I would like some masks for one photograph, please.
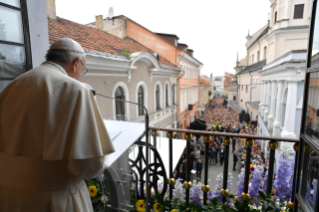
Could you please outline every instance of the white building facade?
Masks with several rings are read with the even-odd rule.
[[[285,1],[271,0],[271,11],[268,35],[265,37],[266,45],[266,54],[267,62],[260,73],[262,77],[261,85],[258,124],[258,135],[280,137],[297,139],[299,138],[304,85],[304,79],[306,67],[307,42],[308,38],[310,10],[311,1],[307,0]],[[279,150],[285,146],[292,150],[292,144],[283,142],[280,142]],[[263,148],[266,154],[269,153],[268,145],[268,141],[263,141]],[[278,150],[275,154],[279,154]]]

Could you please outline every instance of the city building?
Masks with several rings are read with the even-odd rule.
[[[176,127],[177,105],[177,99],[173,84],[176,84],[178,75],[180,75],[180,69],[175,65],[155,52],[127,36],[123,39],[97,29],[60,18],[55,16],[48,18],[50,43],[62,37],[68,37],[74,39],[82,45],[86,53],[86,67],[90,71],[79,79],[88,84],[98,93],[115,98],[127,100],[141,104],[147,108],[150,118],[149,122],[151,126],[170,127]],[[132,104],[112,100],[97,96],[97,101],[104,119],[144,122],[145,111],[142,107]]]
[[[210,78],[204,75],[200,76],[200,93],[199,97],[200,97],[199,101],[199,105],[198,109],[199,113],[199,116],[203,115],[207,104],[211,100],[213,96],[211,84],[210,82]]]
[[[213,78],[214,90],[214,97],[222,97],[224,94],[224,85],[225,77],[223,76],[217,76]]]
[[[304,79],[306,67],[307,52],[310,11],[310,6],[309,1],[305,0],[294,1],[289,4],[286,1],[282,6],[278,0],[273,0],[271,3],[271,8],[269,26],[268,32],[265,37],[265,41],[266,45],[265,50],[267,62],[260,70],[261,79],[260,100],[258,122],[258,135],[281,137],[298,139],[300,135],[300,127],[304,87]],[[292,144],[281,142],[280,148],[285,146],[292,150]],[[266,140],[264,143],[264,148],[267,154],[268,149]]]
[[[155,53],[164,58],[182,70],[182,72],[179,76],[177,81],[173,85],[174,89],[176,88],[177,92],[178,112],[178,116],[176,116],[177,125],[174,126],[185,130],[189,125],[189,123],[193,121],[195,116],[198,116],[199,96],[200,92],[199,85],[199,81],[200,71],[203,66],[204,65],[193,56],[194,52],[192,49],[189,49],[187,44],[178,43],[179,37],[173,34],[159,33],[155,33],[144,27],[127,17],[122,15],[103,19],[103,15],[98,15],[95,22],[87,24],[90,27],[104,31],[123,39],[130,38],[152,50]]]

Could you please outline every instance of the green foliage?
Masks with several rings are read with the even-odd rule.
[[[281,204],[277,204],[273,201],[271,193],[266,195],[266,194],[260,191],[259,190],[257,198],[262,205],[262,212],[279,212],[283,211],[290,212],[294,211],[288,208],[286,203]],[[285,210],[281,209],[283,208],[287,208]]]
[[[125,51],[122,52],[122,56],[124,56],[128,58],[130,58],[130,54],[127,48],[126,47]]]

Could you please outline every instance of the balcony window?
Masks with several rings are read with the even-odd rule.
[[[143,85],[139,86],[138,93],[138,102],[140,105],[144,105],[144,90],[142,86]],[[138,115],[140,116],[144,115],[144,110],[142,106],[139,106],[138,109]]]
[[[27,18],[27,9],[25,1],[21,1],[15,0],[1,0],[0,3],[0,92],[14,79],[24,73],[28,70],[32,69],[31,54],[29,43],[29,34]]]
[[[118,87],[115,92],[115,98],[118,99],[120,99],[116,101],[116,119],[119,120],[125,120],[125,103],[121,101],[120,100],[125,100],[124,91],[122,87]]]
[[[304,148],[303,155],[303,159],[302,163],[303,165],[301,174],[300,179],[300,186],[299,193],[305,204],[308,210],[309,211],[314,212],[316,207],[317,190],[318,184],[319,156],[310,146],[306,144]]]
[[[295,5],[294,10],[294,19],[303,19],[304,8],[304,4],[298,4],[300,5]]]
[[[156,100],[156,111],[157,111],[161,110],[160,103],[160,93],[161,95],[160,90],[160,86],[158,85],[156,85],[156,90],[155,94]]]

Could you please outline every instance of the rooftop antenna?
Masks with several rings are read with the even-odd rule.
[[[114,24],[114,18],[113,20],[114,15],[114,11],[113,7],[110,7],[109,12],[109,17],[108,18],[113,21],[113,26]]]

